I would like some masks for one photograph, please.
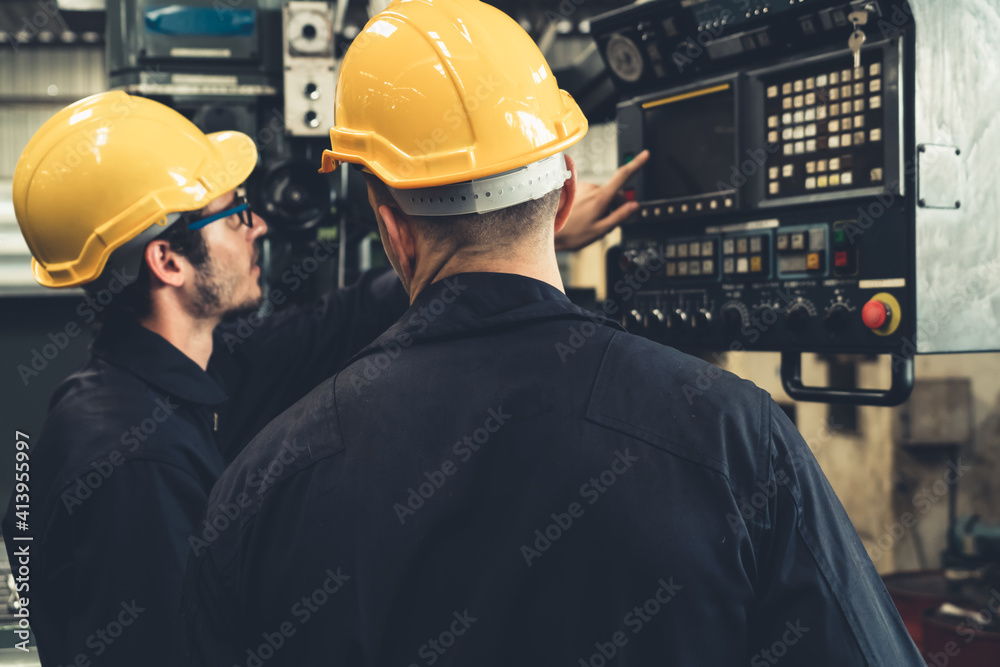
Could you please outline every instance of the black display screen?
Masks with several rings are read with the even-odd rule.
[[[644,143],[651,153],[649,164],[644,168],[645,178],[644,200],[652,201],[673,199],[718,193],[722,189],[734,189],[730,182],[735,150],[735,100],[733,87],[730,83],[702,90],[644,103]]]

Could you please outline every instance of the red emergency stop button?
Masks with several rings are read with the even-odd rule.
[[[862,318],[865,325],[871,329],[876,330],[882,328],[891,315],[887,305],[881,301],[872,298],[863,308],[862,313]]]

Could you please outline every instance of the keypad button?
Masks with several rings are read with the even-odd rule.
[[[869,138],[871,142],[876,142],[881,141],[882,137],[882,132],[881,128],[874,128],[870,130]]]
[[[701,262],[696,260],[689,263],[689,275],[696,276],[701,274]]]
[[[795,124],[800,124],[804,122],[804,112],[800,110],[794,112],[793,117]]]
[[[829,171],[839,171],[841,164],[841,158],[831,158],[829,161]]]
[[[821,268],[820,257],[820,253],[809,253],[807,256],[807,262],[806,262],[808,270],[818,270]]]
[[[853,136],[853,142],[855,146],[865,144],[865,133],[862,129],[861,131],[856,131]]]
[[[779,193],[779,181],[774,181],[769,184],[769,194],[774,195]]]
[[[871,92],[879,92],[881,89],[881,79],[875,79],[870,82],[869,88]]]
[[[811,174],[815,173],[816,167],[816,161],[808,161],[805,166],[807,174]]]
[[[665,256],[668,258],[672,258],[676,257],[677,251],[677,246],[674,244],[668,244],[665,248]]]
[[[839,82],[839,72],[831,72],[829,76],[829,85],[837,85]]]
[[[816,110],[816,120],[822,120],[826,119],[827,115],[827,108],[824,104],[823,106],[819,106]]]
[[[783,251],[788,249],[789,243],[789,234],[781,234],[777,236],[776,242],[776,246],[779,251]]]
[[[805,110],[804,119],[807,122],[814,121],[816,117],[816,108],[809,108]]]
[[[812,137],[816,136],[817,132],[817,126],[814,124],[810,124],[804,127],[806,128],[804,133],[806,137]]]
[[[701,253],[703,257],[710,256],[714,254],[714,241],[705,241],[701,243]]]
[[[782,108],[786,110],[791,109],[792,107],[792,98],[790,97],[785,97],[782,101]]]
[[[796,141],[794,145],[794,154],[803,154],[805,150],[805,146],[804,141]]]
[[[787,127],[782,130],[782,140],[789,141],[793,139],[794,131],[794,127]]]
[[[826,245],[825,229],[821,227],[814,227],[809,230],[809,250],[814,251],[821,251],[825,249]]]
[[[710,259],[702,260],[702,275],[710,275],[715,272],[714,265],[714,260]]]
[[[723,270],[725,274],[730,274],[735,272],[735,259],[731,258],[724,259]]]
[[[821,88],[826,86],[828,81],[827,75],[823,74],[816,77],[816,86]]]
[[[852,129],[852,117],[846,117],[841,120],[841,126],[843,130],[848,130]]]
[[[737,254],[746,254],[748,251],[748,239],[744,237],[736,240],[736,248]]]
[[[827,172],[827,160],[817,160],[817,172]]]
[[[853,74],[855,80],[862,80],[864,77],[864,68],[859,66],[854,69]]]
[[[755,236],[750,238],[749,243],[749,251],[752,253],[760,253],[762,250],[762,238],[759,236]]]
[[[851,80],[852,70],[850,69],[845,69],[840,72],[841,82],[848,82]]]
[[[840,139],[839,135],[829,137],[829,148],[840,148]]]
[[[880,75],[881,71],[881,63],[874,63],[870,65],[869,70],[870,76],[875,77]]]
[[[840,91],[836,88],[832,88],[829,93],[829,99],[832,101],[838,101],[840,97]]]
[[[792,250],[805,250],[805,234],[800,232],[798,233],[792,233],[790,236],[790,245]]]
[[[804,88],[804,80],[795,80],[793,86],[794,92],[802,92]]]
[[[846,186],[853,184],[853,179],[852,172],[847,172],[841,173],[841,184]]]
[[[851,113],[852,105],[850,101],[842,101],[841,104],[841,114],[847,114]]]
[[[804,105],[804,95],[796,95],[793,99],[794,108],[802,108]]]
[[[775,166],[771,166],[773,167],[769,167],[769,180],[774,180],[778,178],[779,172],[779,167]]]
[[[809,90],[813,90],[815,87],[815,79],[814,77],[810,77],[805,80],[805,87],[807,91]]]
[[[748,273],[749,265],[748,258],[744,257],[737,258],[736,267],[736,273]]]
[[[805,127],[801,125],[794,127],[793,139],[803,139],[805,136]]]
[[[809,106],[815,105],[816,99],[815,93],[806,93],[804,100],[805,104]]]
[[[858,115],[854,117],[854,128],[859,129],[864,127],[864,120],[865,120],[863,115]]]
[[[723,239],[723,255],[730,255],[734,254],[735,250],[735,241],[732,239]]]
[[[787,112],[782,115],[782,125],[788,125],[792,124],[793,116],[791,112]]]
[[[783,145],[783,154],[787,156],[788,155],[792,155],[794,150],[793,145],[794,144],[788,143],[787,143]]]
[[[774,98],[778,96],[778,86],[771,86],[767,88],[767,98]]]
[[[767,141],[770,143],[777,143],[779,139],[778,136],[778,132],[775,130],[773,130],[768,133]]]
[[[837,103],[833,103],[829,108],[829,114],[831,117],[838,116],[840,112],[840,105]]]
[[[792,177],[794,172],[794,164],[787,164],[782,166],[782,176],[787,178],[788,177]]]
[[[750,258],[750,271],[754,273],[759,273],[763,271],[763,265],[761,256],[754,256]]]
[[[792,84],[791,82],[787,82],[782,85],[782,94],[784,95],[788,95],[792,93]]]
[[[677,272],[677,262],[668,262],[666,265],[666,273],[667,277],[672,277],[676,276]]]
[[[869,100],[869,105],[871,109],[876,109],[881,108],[881,104],[882,100],[880,95],[875,95],[877,96],[872,96]]]
[[[816,188],[816,177],[807,177],[805,181],[805,187],[808,191]]]
[[[832,133],[835,132],[839,132],[840,128],[840,120],[831,120],[828,124],[828,131]]]
[[[678,265],[678,276],[684,276],[688,275],[689,266],[688,262],[679,262]]]
[[[831,174],[829,177],[829,183],[831,187],[838,186],[840,185],[840,174]]]
[[[826,188],[828,185],[828,176],[824,175],[817,178],[817,186],[820,188]]]
[[[855,83],[853,88],[853,92],[854,96],[862,96],[865,92],[865,88],[864,83]]]
[[[883,172],[882,168],[873,168],[870,173],[871,181],[874,182],[881,182],[883,178]]]
[[[854,100],[853,109],[855,113],[864,111],[865,107],[865,101],[862,99]]]
[[[768,117],[768,128],[777,128],[779,125],[779,116],[773,115]]]
[[[807,139],[806,142],[805,149],[806,153],[814,152],[817,150],[816,139]]]

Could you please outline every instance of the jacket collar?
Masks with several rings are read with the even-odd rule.
[[[161,336],[133,321],[122,318],[113,318],[104,323],[91,348],[93,354],[135,375],[146,382],[181,400],[207,405],[218,405],[228,400],[228,396],[215,380],[195,362]]]
[[[585,320],[624,331],[622,327],[602,314],[588,311],[572,303],[565,294],[549,284],[523,275],[495,273],[462,273],[436,282],[423,290],[403,316],[372,343],[357,353],[352,361],[395,344],[408,345],[412,342],[444,337],[464,336],[480,330],[491,329],[519,322],[547,319]]]

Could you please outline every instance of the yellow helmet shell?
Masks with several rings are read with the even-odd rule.
[[[238,132],[223,132],[207,135],[176,111],[157,102],[115,91],[90,96],[65,108],[47,121],[30,140],[19,160],[13,177],[13,203],[20,229],[33,256],[32,267],[36,282],[49,287],[69,287],[91,282],[99,276],[112,252],[154,224],[166,225],[167,214],[198,209],[244,182],[257,163],[257,149],[250,137]]]
[[[398,0],[370,20],[351,46],[342,63],[336,95],[336,125],[330,131],[332,149],[324,152],[322,171],[332,171],[342,162],[360,163],[394,188],[430,187],[467,181],[519,168],[559,152],[580,140],[587,131],[587,119],[569,94],[560,90],[546,61],[528,34],[506,14],[477,0]]]

